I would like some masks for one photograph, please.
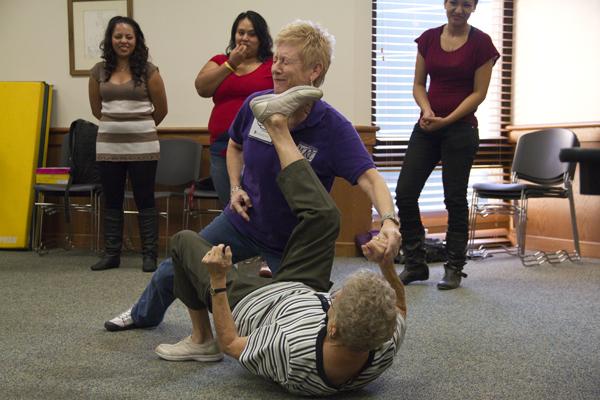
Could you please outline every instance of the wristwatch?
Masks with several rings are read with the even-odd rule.
[[[227,290],[227,288],[226,287],[220,288],[216,288],[216,289],[211,286],[209,290],[210,295],[213,296],[217,294],[222,292],[226,292]]]
[[[399,220],[398,219],[395,215],[394,213],[386,213],[381,216],[381,223],[383,224],[384,221],[388,219],[392,221],[395,225],[399,226],[400,224]]]

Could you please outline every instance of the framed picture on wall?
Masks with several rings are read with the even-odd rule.
[[[101,61],[101,55],[100,44],[103,38],[106,27],[110,19],[115,16],[119,15],[132,17],[133,11],[132,0],[68,0],[68,21],[70,74],[73,76],[88,76],[90,70],[97,62]]]

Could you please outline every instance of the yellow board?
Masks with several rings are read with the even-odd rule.
[[[35,175],[36,168],[44,166],[46,157],[48,133],[50,123],[52,87],[44,82],[0,82],[0,248],[11,249],[25,249],[30,247],[30,241]]]
[[[36,174],[36,178],[35,182],[38,184],[60,184],[67,185],[70,175],[68,174],[40,174]]]

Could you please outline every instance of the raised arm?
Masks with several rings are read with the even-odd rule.
[[[393,263],[393,259],[398,253],[400,245],[400,239],[399,228],[395,214],[395,210],[389,189],[382,176],[373,167],[363,173],[358,179],[358,185],[369,197],[379,214],[383,218],[382,225],[380,232],[381,236],[386,239],[387,246],[384,256],[388,261]]]
[[[240,44],[233,49],[229,55],[227,62],[220,65],[212,61],[207,62],[197,75],[195,82],[195,87],[198,93],[202,97],[209,98],[213,96],[216,90],[226,77],[232,73],[243,62],[247,52],[247,46]]]
[[[198,93],[201,97],[208,98],[212,97],[219,86],[228,75],[232,73],[224,63],[219,65],[213,61],[208,61],[199,72],[195,80],[195,87]]]
[[[391,262],[384,257],[385,250],[387,246],[386,240],[382,237],[376,236],[368,243],[362,246],[363,253],[368,260],[375,262],[377,262],[383,275],[396,293],[396,305],[399,313],[406,319],[407,310],[404,286],[396,273],[393,262]]]
[[[221,349],[224,353],[238,360],[245,347],[248,339],[244,337],[239,336],[237,331],[228,300],[227,292],[223,291],[212,295],[212,310],[214,323],[218,341]],[[232,268],[232,253],[230,247],[222,244],[213,247],[203,258],[202,263],[206,265],[210,275],[211,285],[213,289],[222,288],[226,288],[226,278],[227,272]]]

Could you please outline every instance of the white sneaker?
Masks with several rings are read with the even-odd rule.
[[[288,117],[303,105],[313,101],[319,100],[323,94],[321,90],[312,86],[302,85],[293,87],[282,93],[275,95],[264,95],[253,98],[250,102],[250,107],[256,119],[262,123],[274,114],[281,114]]]
[[[206,362],[219,361],[223,359],[223,354],[220,350],[216,340],[212,340],[202,344],[196,344],[191,341],[191,336],[189,336],[175,344],[161,344],[156,347],[155,351],[158,356],[166,360],[173,361],[181,361],[192,360]]]
[[[105,329],[109,331],[119,331],[137,328],[132,318],[131,313],[132,309],[131,308],[111,320],[105,322],[104,325]]]

